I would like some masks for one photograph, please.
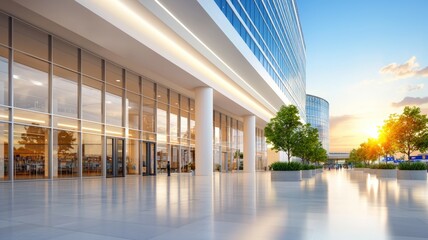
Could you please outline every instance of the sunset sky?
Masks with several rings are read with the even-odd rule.
[[[424,113],[428,115],[428,0],[298,0],[299,13],[306,43],[307,57],[307,93],[319,96],[330,102],[330,152],[347,152],[358,145],[369,137],[376,137],[377,128],[392,113],[401,113],[405,105],[415,105],[420,107]]]

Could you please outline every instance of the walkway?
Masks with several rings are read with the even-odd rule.
[[[211,182],[208,178],[181,175],[150,177],[132,177],[113,179],[86,179],[82,181],[77,180],[0,183],[0,239],[58,239],[63,240],[104,239],[175,239],[246,239],[317,239],[428,239],[428,182],[387,180],[380,180],[375,177],[355,171],[339,170],[341,171],[327,171],[311,179],[296,183],[270,182],[270,173],[260,172],[254,177],[247,174],[216,174]]]

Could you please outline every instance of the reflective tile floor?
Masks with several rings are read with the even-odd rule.
[[[0,183],[0,239],[59,239],[63,240],[102,239],[247,239],[377,239],[428,239],[428,181],[410,181],[383,180],[361,172],[344,170],[332,170],[300,182],[270,182],[270,173],[262,172],[252,175],[239,173],[229,174],[215,174],[212,179],[182,175],[147,177],[132,177],[113,179],[97,179],[4,183]]]

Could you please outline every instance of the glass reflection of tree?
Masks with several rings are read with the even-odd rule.
[[[44,168],[45,155],[46,137],[47,130],[43,128],[32,126],[25,126],[25,133],[21,133],[21,138],[18,142],[21,146],[17,149],[16,153],[20,153],[17,156],[21,155],[22,159],[19,159],[23,162],[17,164],[17,166],[21,165],[21,170],[26,171],[31,174],[31,173],[38,174],[43,174],[45,169]]]
[[[73,144],[75,143],[76,139],[75,137],[74,139],[74,132],[62,130],[58,132],[58,155],[61,156],[67,156],[74,148]]]
[[[74,136],[74,132],[62,130],[59,130],[57,136],[58,146],[57,150],[59,167],[62,174],[66,173],[69,174],[73,174],[73,170],[76,166],[77,162],[77,157],[74,150],[74,145],[76,141],[76,139]]]

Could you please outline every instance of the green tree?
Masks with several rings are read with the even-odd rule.
[[[351,150],[350,155],[348,162],[350,162],[354,164],[364,162],[364,155],[363,150],[360,146],[359,148]]]
[[[394,155],[396,151],[396,147],[394,143],[394,134],[393,136],[394,131],[395,121],[385,120],[384,124],[381,128],[380,127],[378,140],[380,149],[381,149],[381,154],[385,157]]]
[[[326,162],[328,159],[328,155],[327,151],[323,148],[321,142],[318,141],[318,142],[315,147],[311,152],[312,153],[309,158],[309,161],[315,163],[317,163],[319,166],[319,162]]]
[[[370,138],[367,140],[368,141],[361,144],[360,145],[361,150],[361,154],[365,163],[368,164],[373,161],[377,160],[381,154],[381,149],[379,145],[377,140],[372,138]]]
[[[426,115],[422,114],[419,107],[412,107],[406,106],[403,111],[402,115],[392,114],[386,122],[391,128],[392,132],[393,143],[397,150],[399,152],[406,155],[409,160],[411,154],[415,151],[425,151],[428,147],[428,119]]]
[[[301,158],[304,163],[309,163],[310,160],[316,158],[317,151],[320,144],[319,138],[318,131],[316,128],[312,128],[310,124],[306,124],[301,126],[297,129],[296,135],[297,137],[297,145],[295,149],[294,150],[293,155],[294,155]]]
[[[289,163],[292,155],[293,156],[295,150],[297,146],[297,133],[298,129],[302,124],[300,121],[299,113],[297,107],[293,105],[286,106],[282,106],[276,116],[269,121],[264,130],[267,144],[272,144],[272,149],[276,151],[283,151],[287,153]]]

